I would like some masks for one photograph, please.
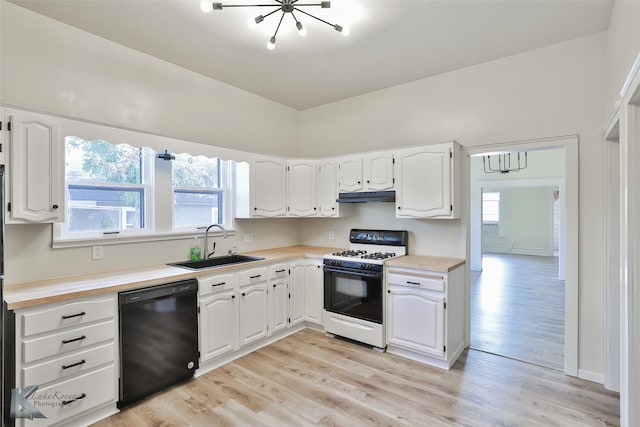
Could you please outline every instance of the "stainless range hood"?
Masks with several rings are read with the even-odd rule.
[[[359,192],[339,193],[338,197],[337,202],[342,203],[357,203],[380,202],[395,202],[395,191],[376,191],[372,192]]]

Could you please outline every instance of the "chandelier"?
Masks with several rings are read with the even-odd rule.
[[[501,154],[496,155],[493,157],[497,157],[497,168],[494,160],[493,165],[492,163],[491,155],[483,156],[484,173],[497,173],[506,174],[512,172],[517,172],[526,168],[528,164],[527,159],[527,152],[525,152],[522,160],[520,153],[517,153],[517,161],[514,161],[512,167],[512,162],[511,153]]]
[[[267,44],[267,49],[272,50],[275,48],[276,36],[286,14],[290,14],[294,21],[297,29],[300,36],[305,36],[307,32],[306,28],[297,18],[293,11],[306,15],[332,27],[337,31],[346,36],[349,35],[349,29],[340,25],[331,23],[324,20],[301,9],[301,7],[313,7],[330,8],[331,1],[322,1],[319,3],[298,3],[299,0],[273,0],[274,3],[268,4],[226,4],[204,0],[201,4],[201,8],[203,12],[208,13],[214,10],[221,10],[228,7],[277,7],[264,15],[259,15],[248,22],[251,24],[258,24],[264,21],[265,18],[280,11],[281,15],[279,22],[273,35]]]

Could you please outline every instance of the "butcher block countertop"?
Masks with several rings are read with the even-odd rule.
[[[253,268],[280,262],[284,262],[305,257],[319,259],[328,253],[339,251],[344,248],[309,246],[302,245],[242,253],[245,255],[261,257],[265,260],[236,264],[201,270],[190,270],[163,264],[77,276],[4,285],[4,298],[10,310],[63,301],[88,296],[134,289],[188,279],[219,274],[242,269]],[[408,255],[387,262],[387,266],[429,270],[446,273],[464,264],[464,260],[460,259],[415,255]]]
[[[390,260],[384,264],[389,267],[408,268],[426,270],[444,273],[447,273],[465,264],[465,260],[463,259],[416,255],[409,255]]]
[[[305,257],[312,258],[320,258],[327,253],[334,252],[343,248],[318,247],[314,246],[294,246],[249,252],[242,254],[266,258],[262,260],[236,264],[201,270],[190,270],[178,267],[170,266],[164,264],[78,276],[55,279],[13,284],[4,286],[4,299],[7,303],[7,307],[11,310],[88,296],[121,291],[163,284],[181,280],[213,275],[243,269],[258,267],[269,264],[288,261]]]

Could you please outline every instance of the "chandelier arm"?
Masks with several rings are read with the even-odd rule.
[[[322,6],[322,4],[320,3],[305,3],[301,4],[296,4],[296,6]],[[297,0],[295,1],[293,1],[292,4],[297,2]]]
[[[285,13],[283,12],[281,16],[280,20],[276,29],[274,33],[273,38],[275,38],[279,29],[284,18]]]
[[[264,15],[263,14],[263,19],[279,11],[281,11],[281,8],[278,8],[274,10]]]
[[[276,5],[272,4],[241,4],[231,5],[223,4],[222,6],[223,8],[234,7],[273,7]]]
[[[298,11],[317,20],[326,24],[330,26],[335,27],[335,25],[322,19],[315,16],[302,10],[297,8],[298,7],[294,7],[294,10]],[[302,6],[301,4],[300,6]]]

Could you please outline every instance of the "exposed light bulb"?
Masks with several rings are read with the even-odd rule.
[[[296,25],[299,35],[303,37],[306,36],[307,32],[307,31],[306,27],[303,26],[301,22],[297,22]]]
[[[342,35],[344,36],[348,36],[350,33],[350,27],[343,27],[342,31],[341,32]]]
[[[205,0],[201,2],[200,6],[202,11],[206,13],[208,13],[212,11],[213,10],[213,6],[211,2],[206,0]]]
[[[275,48],[275,44],[276,40],[275,36],[272,36],[267,44],[267,48],[270,50],[274,50]]]

